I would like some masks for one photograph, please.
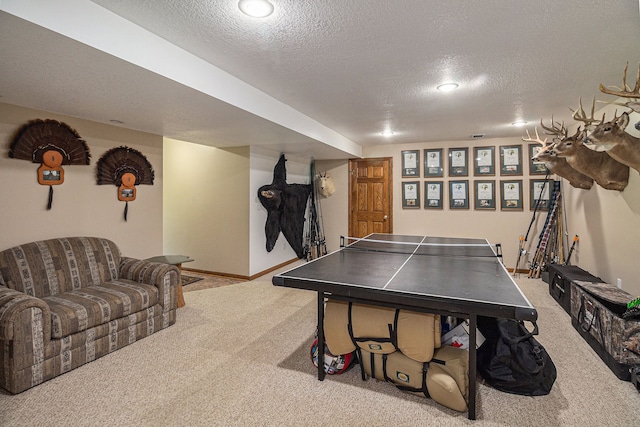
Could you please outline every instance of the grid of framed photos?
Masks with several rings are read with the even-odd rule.
[[[544,210],[549,208],[553,181],[537,175],[546,175],[548,171],[543,163],[528,161],[529,182],[523,179],[523,158],[531,159],[540,147],[536,144],[515,144],[511,145],[447,148],[428,148],[420,150],[405,150],[401,151],[402,169],[402,178],[411,180],[402,181],[402,209],[442,210],[446,206],[451,210],[482,210],[521,211],[525,209],[525,197],[528,197],[529,210]]]

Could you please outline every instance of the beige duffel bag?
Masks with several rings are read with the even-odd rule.
[[[429,364],[429,369],[427,375],[427,387],[432,399],[437,402],[457,411],[466,411],[468,402],[469,360],[469,355],[467,350],[445,345],[435,351],[432,361]]]
[[[431,362],[418,362],[398,352],[387,354],[375,354],[360,349],[361,368],[366,375],[379,380],[390,382],[400,389],[420,396],[432,398],[437,403],[457,411],[464,412],[467,408],[468,368],[468,351],[448,346],[443,346],[434,356]]]
[[[426,362],[431,360],[435,348],[440,348],[440,316],[428,313],[413,312],[404,310],[332,300],[328,300],[325,305],[324,326],[325,340],[331,353],[335,355],[347,354],[353,352],[357,347],[369,352],[379,354],[389,354],[399,350],[409,357],[419,362]]]

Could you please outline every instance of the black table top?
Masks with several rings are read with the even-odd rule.
[[[407,305],[427,309],[438,309],[498,317],[508,317],[523,320],[535,320],[538,314],[496,255],[492,246],[484,239],[372,234],[325,256],[273,277],[273,285],[320,291],[339,296],[351,297],[383,303]]]

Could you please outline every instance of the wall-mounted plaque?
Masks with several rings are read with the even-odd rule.
[[[469,209],[468,196],[469,192],[468,185],[468,180],[455,181],[449,181],[449,191],[450,209]]]
[[[442,157],[443,149],[424,149],[424,178],[433,177],[443,177],[443,161]]]
[[[425,198],[424,209],[443,209],[443,181],[428,181],[424,183],[425,189]]]
[[[500,159],[501,175],[522,175],[522,145],[514,145],[510,146],[500,146]]]
[[[420,175],[419,150],[406,150],[401,152],[402,160],[402,178],[411,177],[419,177]]]
[[[553,186],[553,180],[537,179],[530,179],[530,209],[535,210],[537,205],[537,210],[548,210],[550,205],[550,196],[552,192]]]
[[[420,196],[419,181],[413,181],[411,182],[402,182],[402,207],[408,209],[420,209]]]
[[[495,147],[474,147],[474,176],[491,175],[495,175]]]
[[[450,148],[449,151],[449,176],[453,177],[458,176],[468,176],[468,148]]]
[[[495,195],[495,180],[474,180],[475,190],[475,201],[474,208],[478,210],[493,210],[496,208]]]
[[[523,201],[522,180],[501,180],[501,210],[523,210]]]

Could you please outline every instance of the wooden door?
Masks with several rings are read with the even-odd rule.
[[[349,160],[349,236],[356,237],[363,237],[372,233],[393,233],[392,208],[392,158],[358,159]]]

